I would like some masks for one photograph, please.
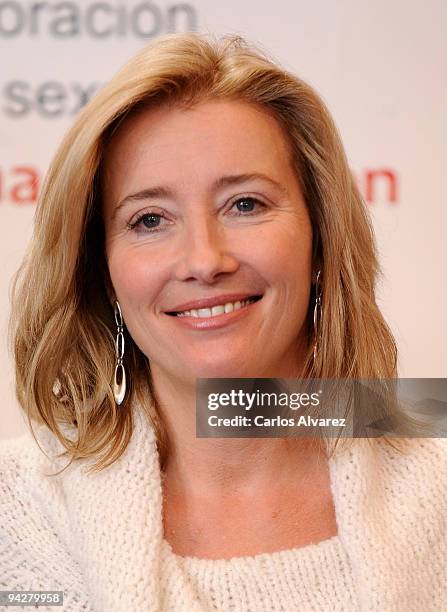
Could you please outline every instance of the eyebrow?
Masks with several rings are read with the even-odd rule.
[[[236,185],[256,179],[269,183],[277,189],[284,195],[288,195],[287,189],[280,183],[263,173],[245,173],[243,174],[222,176],[213,183],[212,188],[215,191],[231,185]],[[119,210],[128,203],[159,198],[168,198],[174,196],[174,191],[167,187],[161,186],[154,186],[156,187],[146,188],[135,193],[129,195],[122,199],[115,208],[113,212],[112,219],[114,218]]]

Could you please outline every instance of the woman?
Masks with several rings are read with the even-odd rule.
[[[172,35],[154,42],[127,65],[81,113],[59,149],[46,180],[36,215],[35,238],[17,279],[14,295],[14,341],[18,397],[31,421],[40,425],[37,437],[46,457],[26,439],[2,445],[3,497],[1,588],[64,590],[67,610],[442,610],[447,603],[445,514],[447,509],[447,460],[444,440],[346,440],[263,438],[220,439],[195,437],[196,378],[393,378],[396,374],[396,346],[373,298],[378,269],[372,230],[332,120],[314,90],[235,37],[214,42],[195,35]]]

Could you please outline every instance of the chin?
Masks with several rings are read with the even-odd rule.
[[[205,363],[197,363],[196,367],[192,373],[195,378],[250,378],[263,376],[259,373],[261,369],[252,365],[247,367],[247,362],[244,363],[236,358],[230,361],[227,356],[225,359],[220,360],[208,361]]]

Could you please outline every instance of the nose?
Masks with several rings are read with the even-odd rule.
[[[196,215],[195,219],[185,225],[181,251],[176,269],[176,279],[184,281],[194,279],[207,284],[213,283],[220,274],[235,272],[240,267],[236,259],[228,250],[228,242],[223,226],[214,218],[210,214],[201,216]]]

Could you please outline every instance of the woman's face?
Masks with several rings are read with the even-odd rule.
[[[115,136],[106,151],[103,187],[107,261],[114,292],[120,304],[126,326],[136,344],[149,359],[153,378],[165,377],[191,384],[199,377],[291,377],[299,375],[306,344],[305,322],[309,299],[311,274],[312,229],[300,186],[292,168],[287,143],[277,121],[265,111],[242,101],[206,101],[189,110],[165,107],[143,111],[127,120]],[[261,296],[258,300],[247,304],[247,299]]]

